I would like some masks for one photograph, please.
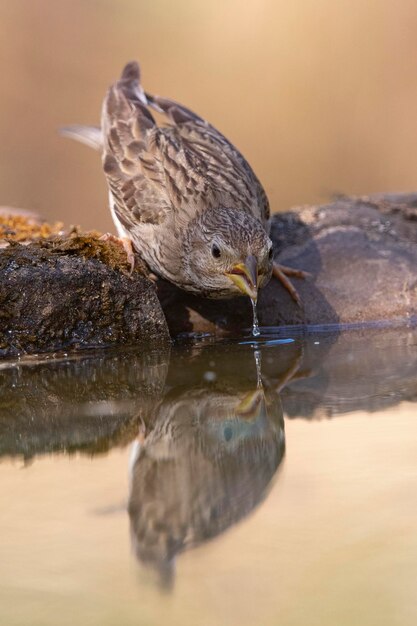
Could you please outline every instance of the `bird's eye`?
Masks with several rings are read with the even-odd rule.
[[[213,244],[211,250],[213,257],[218,259],[219,257],[220,259],[221,253],[220,248],[215,244]]]
[[[268,255],[269,260],[272,260],[273,256],[273,251],[272,246],[269,250]]]

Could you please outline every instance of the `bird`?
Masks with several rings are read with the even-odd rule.
[[[256,302],[258,290],[266,285],[273,274],[282,282],[294,300],[300,304],[300,297],[287,276],[305,277],[307,273],[275,263],[273,246],[270,236],[270,207],[265,191],[250,165],[234,145],[212,125],[186,107],[172,100],[147,93],[143,90],[139,64],[134,60],[125,66],[120,77],[108,90],[103,103],[100,127],[72,126],[62,129],[62,133],[101,151],[103,168],[108,185],[110,209],[115,226],[133,267],[135,252],[145,261],[151,272],[186,291],[210,298],[230,298],[244,294]],[[156,116],[162,116],[164,123],[157,124]]]
[[[139,561],[157,571],[163,585],[172,586],[176,556],[219,535],[244,518],[260,504],[267,494],[272,480],[285,456],[285,434],[281,400],[279,394],[255,387],[245,389],[243,384],[229,379],[195,385],[169,386],[147,421],[147,427],[133,443],[130,456],[128,510],[133,551]]]

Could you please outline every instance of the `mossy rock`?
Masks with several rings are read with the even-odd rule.
[[[75,234],[67,237],[56,237],[24,245],[12,242],[0,251],[0,357],[43,352],[60,351],[70,348],[88,348],[126,344],[147,343],[166,343],[169,338],[166,322],[157,297],[154,285],[143,273],[143,267],[139,261],[135,270],[130,276],[126,255],[120,246],[110,241],[100,241],[96,236]]]

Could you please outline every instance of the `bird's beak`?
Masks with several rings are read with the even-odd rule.
[[[232,269],[230,273],[226,273],[226,276],[231,279],[236,286],[241,290],[243,294],[249,296],[251,299],[256,301],[257,297],[258,271],[258,265],[256,257],[252,255],[249,255],[244,262],[236,264]]]
[[[240,402],[235,409],[236,415],[242,419],[245,419],[249,421],[255,421],[260,418],[267,415],[265,396],[263,389],[257,389],[253,392],[249,392]]]

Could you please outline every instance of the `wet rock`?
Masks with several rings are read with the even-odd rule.
[[[104,452],[117,445],[125,445],[139,435],[146,418],[151,415],[163,391],[169,360],[169,346],[165,349],[147,351],[142,349],[99,351],[60,359],[50,358],[28,358],[23,361],[3,361],[0,371],[0,456],[18,456],[28,460],[37,455],[55,452],[94,454]]]
[[[343,324],[356,324],[384,321],[407,322],[417,315],[417,194],[390,194],[358,198],[340,198],[327,205],[300,208],[273,216],[271,233],[276,253],[275,257],[280,263],[311,272],[311,277],[305,280],[293,280],[305,306],[301,309],[294,303],[285,289],[274,278],[260,294],[258,309],[260,324],[265,326]],[[210,301],[185,294],[162,281],[159,285],[159,295],[172,334],[192,331],[237,330],[251,325],[252,317],[250,302],[245,298],[226,301]]]
[[[48,239],[24,245],[13,242],[0,251],[0,357],[77,348],[88,348],[126,344],[168,342],[169,338],[166,322],[157,297],[154,285],[141,271],[140,266],[129,276],[125,253],[120,246],[111,242],[100,241],[92,236],[75,235],[69,237]]]
[[[303,343],[302,352],[302,360],[296,376],[289,380],[282,392],[281,397],[286,416],[291,418],[326,419],[353,412],[360,411],[377,414],[405,402],[417,402],[417,355],[415,347],[417,340],[417,329],[409,327],[393,328],[364,328],[342,332],[336,335],[329,333],[310,334]]]
[[[0,210],[1,236],[10,240],[0,251],[0,357],[28,353],[168,340],[168,328],[172,337],[185,332],[223,332],[238,331],[251,326],[252,312],[248,297],[226,301],[210,300],[190,295],[163,281],[158,282],[157,291],[138,263],[138,270],[129,276],[125,253],[117,244],[99,241],[97,237],[61,232],[61,223],[49,227],[36,218],[28,225],[19,213],[10,215],[6,221]],[[309,271],[311,275],[307,280],[293,280],[303,301],[303,308],[298,307],[278,281],[273,278],[260,295],[258,305],[259,322],[262,326],[360,324],[384,321],[403,324],[417,317],[417,194],[389,194],[358,198],[340,198],[327,205],[300,208],[273,216],[271,235],[274,243],[276,260],[283,264]],[[29,237],[31,243],[25,246],[20,243]]]

